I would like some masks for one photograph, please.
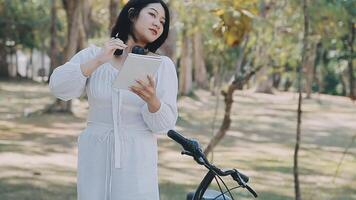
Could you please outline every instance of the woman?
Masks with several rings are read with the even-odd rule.
[[[111,39],[101,48],[94,46],[89,47],[79,52],[65,64],[56,68],[51,76],[49,85],[52,93],[57,97],[66,101],[80,96],[85,89],[88,97],[89,109],[86,129],[78,136],[78,167],[77,182],[78,200],[159,200],[157,165],[157,141],[155,136],[158,132],[164,134],[170,129],[174,128],[178,115],[176,103],[177,97],[177,77],[175,67],[170,58],[161,55],[163,61],[154,77],[148,77],[147,85],[143,80],[137,80],[137,86],[131,87],[131,91],[127,90],[117,90],[112,88],[112,82],[120,71],[120,67],[133,46],[140,45],[153,53],[161,46],[168,36],[169,24],[169,12],[165,3],[161,0],[130,0],[123,8],[112,30]]]

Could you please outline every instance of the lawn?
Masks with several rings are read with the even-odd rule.
[[[0,81],[0,200],[51,200],[76,199],[76,159],[77,153],[76,140],[79,133],[85,126],[85,119],[88,105],[84,98],[73,100],[74,115],[62,114],[37,114],[46,106],[56,100],[50,94],[47,85],[26,81]],[[293,167],[293,156],[295,139],[296,121],[297,95],[289,92],[279,92],[274,95],[260,94],[249,91],[236,91],[234,97],[231,128],[209,158],[218,166],[224,168],[236,168],[250,176],[250,184],[259,194],[262,200],[294,200]],[[303,200],[321,199],[326,200],[356,200],[356,141],[351,139],[356,135],[356,103],[352,103],[348,98],[315,94],[312,99],[303,99],[302,142],[300,153],[300,178]],[[187,192],[195,188],[206,172],[202,167],[197,165],[192,159],[181,155],[179,146],[165,136],[159,136],[159,171],[161,200],[184,200]],[[189,137],[198,139],[204,148],[220,125],[223,115],[224,103],[221,97],[212,96],[209,91],[197,90],[192,96],[179,98],[179,119],[176,130]],[[238,199],[252,199],[245,190],[237,190]],[[347,145],[349,148],[337,173],[337,167]],[[214,117],[216,107],[218,108],[216,117]],[[231,186],[234,182],[227,181]]]

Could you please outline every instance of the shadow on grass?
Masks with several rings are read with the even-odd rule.
[[[160,184],[160,200],[186,200],[186,196],[188,192],[190,192],[195,191],[195,190],[197,186],[187,185],[177,184],[169,182],[163,182],[161,183]],[[271,192],[265,192],[267,191],[257,192],[259,196],[258,200],[259,199],[266,200],[291,200],[295,198]],[[251,199],[249,200],[255,199],[248,191],[242,188],[234,189],[232,193],[235,199],[245,199],[243,200]],[[216,187],[209,187],[209,189],[213,189],[218,190],[218,187],[214,186]]]
[[[65,200],[76,200],[76,185],[72,183],[73,184],[62,184],[45,181],[45,182],[35,178],[12,177],[6,178],[0,178],[0,199],[3,200]]]
[[[45,114],[43,115],[17,118],[16,120],[9,120],[7,121],[3,120],[3,125],[0,125],[0,133],[4,133],[0,137],[0,152],[8,152],[19,153],[25,155],[47,155],[53,153],[64,153],[72,151],[72,149],[76,147],[77,143],[77,137],[84,128],[85,125],[84,120],[75,116],[67,114],[54,115],[50,114]]]

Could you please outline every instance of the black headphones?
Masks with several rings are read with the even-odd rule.
[[[146,49],[140,46],[136,45],[134,47],[133,45],[132,52],[132,53],[137,54],[144,55],[148,54],[149,50],[148,52],[148,49]],[[123,51],[124,50],[118,49],[116,49],[114,53],[114,55],[118,56],[121,55],[122,55]]]

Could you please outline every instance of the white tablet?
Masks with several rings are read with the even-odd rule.
[[[153,78],[157,71],[160,66],[162,61],[162,57],[161,56],[157,56],[141,55],[137,54],[129,53],[118,75],[114,81],[113,82],[113,87],[119,89],[124,89],[129,90],[130,86],[137,85],[138,85],[135,80],[139,79],[144,81],[147,85],[148,82],[147,75],[151,75]]]

